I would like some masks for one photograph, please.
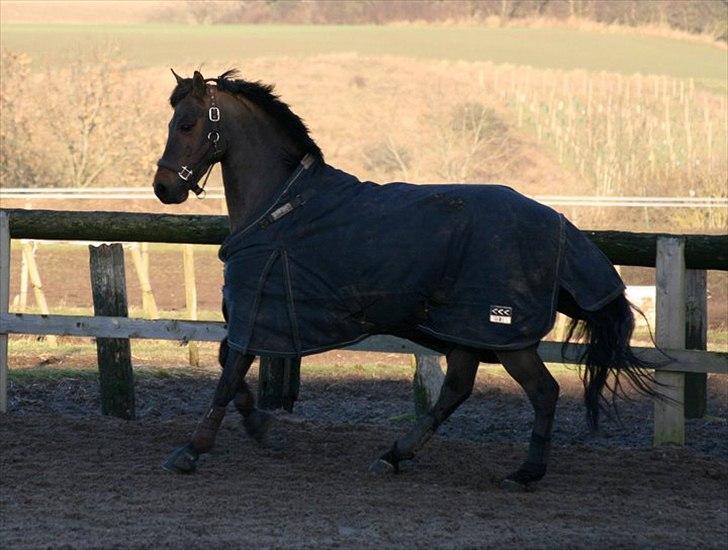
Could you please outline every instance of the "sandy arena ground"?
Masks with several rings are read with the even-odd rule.
[[[138,420],[129,422],[99,415],[97,382],[87,379],[27,380],[11,384],[10,412],[0,418],[2,480],[0,545],[5,548],[147,548],[152,547],[325,548],[607,548],[723,548],[728,537],[728,428],[727,379],[714,376],[709,379],[711,418],[689,421],[687,447],[651,449],[651,404],[642,398],[621,407],[624,428],[606,421],[601,434],[590,436],[585,427],[577,378],[566,370],[556,373],[562,388],[550,471],[534,492],[518,494],[503,492],[498,482],[519,464],[524,455],[532,412],[521,392],[499,367],[481,368],[475,393],[399,476],[377,477],[367,473],[368,464],[411,424],[410,382],[407,367],[392,368],[392,376],[374,380],[364,369],[343,368],[336,379],[304,367],[301,396],[293,415],[279,414],[276,429],[287,441],[284,451],[265,450],[246,438],[234,411],[225,420],[214,452],[202,460],[197,474],[190,476],[167,475],[159,466],[167,454],[189,436],[215,385],[215,370],[182,376],[137,378]]]

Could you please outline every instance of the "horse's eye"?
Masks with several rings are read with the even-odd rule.
[[[180,125],[180,129],[181,131],[186,133],[191,131],[194,126],[194,123],[185,123]]]

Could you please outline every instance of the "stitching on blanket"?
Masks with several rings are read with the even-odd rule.
[[[249,343],[252,337],[255,325],[255,316],[256,318],[264,284],[269,272],[280,253],[280,250],[274,250],[269,257],[260,275],[254,300],[251,308],[249,320],[249,328],[246,340]],[[244,346],[236,343],[230,338],[230,334],[228,332],[228,344],[235,344],[235,348],[244,353],[247,351]]]
[[[564,215],[559,213],[559,245],[557,250],[555,270],[554,287],[552,294],[551,307],[550,305],[551,315],[546,332],[550,331],[553,327],[556,319],[557,311],[557,303],[563,264],[562,263],[562,258],[564,254],[566,238],[565,223]]]
[[[322,346],[301,350],[300,354],[305,355],[313,354],[352,346],[372,336],[372,334],[363,334],[351,340],[333,343]],[[249,348],[245,351],[259,355],[270,355],[290,357],[297,357],[301,355],[294,352],[284,352],[262,348]],[[236,343],[233,347],[237,350],[241,352],[243,347]]]
[[[538,343],[545,334],[542,334],[537,338],[526,344],[519,343],[515,344],[504,344],[500,345],[496,344],[489,344],[485,345],[479,341],[471,340],[436,331],[424,325],[417,325],[417,328],[431,335],[442,339],[448,342],[452,342],[467,346],[478,348],[486,347],[490,349],[501,349],[505,350],[512,349],[521,349]]]
[[[296,316],[291,277],[288,255],[286,249],[282,249],[282,254],[286,284],[288,312],[289,312],[289,319],[291,326],[294,343],[294,347],[299,355],[301,352],[301,344],[298,324]]]

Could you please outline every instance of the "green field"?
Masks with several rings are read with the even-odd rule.
[[[683,78],[694,78],[710,86],[723,87],[728,75],[728,53],[710,45],[657,37],[593,32],[564,29],[493,28],[485,27],[361,26],[301,26],[279,25],[195,26],[164,24],[121,25],[12,24],[0,26],[2,48],[25,52],[38,61],[57,65],[79,56],[85,56],[103,44],[114,43],[132,66],[194,65],[225,61],[241,62],[252,57],[283,55],[304,57],[309,55],[354,52],[364,55],[387,55],[518,64],[544,68],[602,70],[624,73],[663,74]]]

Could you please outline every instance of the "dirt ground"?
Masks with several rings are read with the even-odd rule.
[[[714,375],[709,378],[709,418],[688,421],[686,447],[651,448],[651,403],[640,398],[621,406],[622,426],[607,420],[599,434],[590,436],[584,423],[578,379],[566,369],[554,371],[562,387],[550,471],[533,493],[504,493],[498,483],[523,460],[532,412],[523,394],[499,367],[482,367],[474,394],[399,476],[375,477],[366,467],[411,425],[411,370],[400,361],[388,370],[348,366],[338,371],[304,364],[301,394],[293,415],[279,414],[275,429],[287,441],[284,451],[264,450],[245,437],[234,411],[225,420],[214,452],[202,459],[198,473],[188,477],[165,473],[159,466],[171,449],[185,442],[212,394],[216,372],[214,368],[181,375],[137,377],[138,420],[124,421],[99,415],[98,383],[90,377],[18,378],[11,380],[9,413],[0,418],[2,484],[0,546],[7,548],[140,548],[145,547],[324,548],[606,548],[724,548],[728,533],[728,380]],[[356,364],[357,356],[321,355],[317,365]],[[389,357],[379,353],[372,360],[384,366]]]

